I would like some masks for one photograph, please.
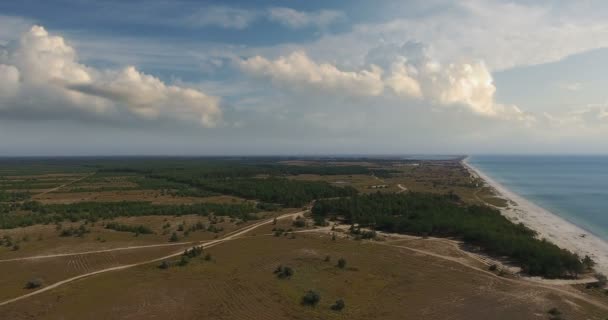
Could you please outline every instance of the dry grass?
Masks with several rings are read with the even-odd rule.
[[[11,305],[0,307],[2,314],[11,319],[99,319],[122,318],[137,319],[160,318],[198,319],[480,319],[547,319],[546,311],[553,307],[559,308],[567,319],[604,319],[606,314],[582,300],[532,285],[522,285],[473,270],[452,262],[414,253],[404,249],[348,240],[331,241],[329,237],[315,234],[299,234],[296,239],[255,236],[229,242],[207,250],[214,256],[211,262],[197,258],[186,266],[160,270],[153,264],[131,269],[94,276]],[[315,289],[322,295],[319,305],[313,308],[300,305],[300,298],[307,289]],[[291,266],[296,274],[289,280],[279,280],[272,272],[279,264]],[[343,298],[347,307],[341,312],[332,311],[329,307],[337,298]],[[347,268],[343,270],[334,266],[339,256],[347,259]],[[331,258],[330,263],[323,260],[328,254]]]

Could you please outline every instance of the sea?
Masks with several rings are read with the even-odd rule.
[[[607,241],[608,241],[608,156],[519,156],[477,155],[467,158],[469,163],[509,190]]]

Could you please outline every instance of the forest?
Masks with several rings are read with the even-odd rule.
[[[585,270],[585,266],[578,256],[553,244],[535,237],[535,232],[520,224],[514,224],[501,215],[498,210],[485,206],[463,204],[456,197],[450,196],[417,193],[399,194],[378,194],[358,195],[347,198],[321,200],[316,202],[312,210],[315,220],[321,224],[326,218],[332,219],[339,218],[347,223],[382,231],[426,236],[449,237],[458,238],[469,244],[477,246],[490,255],[507,257],[520,266],[524,272],[530,275],[551,278],[564,278],[575,277]]]

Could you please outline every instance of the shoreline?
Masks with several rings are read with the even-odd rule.
[[[471,174],[480,178],[500,196],[510,202],[506,208],[499,208],[502,214],[514,223],[522,223],[529,228],[537,232],[539,238],[543,238],[553,243],[559,247],[570,251],[579,255],[581,258],[588,254],[596,263],[595,270],[604,274],[608,274],[608,242],[598,237],[591,232],[586,230],[559,216],[535,204],[505,187],[468,162],[469,156],[460,161],[461,163]]]

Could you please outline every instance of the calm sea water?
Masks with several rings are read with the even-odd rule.
[[[556,214],[608,241],[608,156],[471,156],[468,162],[507,188],[534,203]]]

